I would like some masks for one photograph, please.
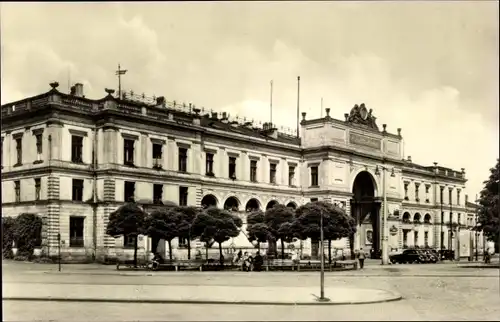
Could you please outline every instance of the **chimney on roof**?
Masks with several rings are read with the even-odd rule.
[[[217,112],[211,112],[211,119],[214,120],[218,120],[218,117]]]
[[[75,85],[71,87],[71,92],[70,94],[77,97],[84,97],[83,88],[83,84],[79,83],[76,83]]]
[[[407,161],[411,163],[412,161],[412,160],[411,156],[408,156]]]
[[[226,112],[223,112],[222,115],[222,119],[221,119],[223,123],[228,123],[228,117]]]

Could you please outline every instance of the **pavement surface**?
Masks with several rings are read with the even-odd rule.
[[[296,321],[325,320],[474,320],[495,321],[500,319],[500,269],[468,268],[458,267],[456,263],[449,264],[403,265],[380,266],[377,262],[368,261],[364,270],[325,273],[326,297],[333,299],[340,297],[347,298],[349,290],[358,289],[381,290],[402,294],[403,300],[376,304],[320,306],[285,305],[201,304],[115,303],[95,302],[91,304],[83,301],[74,302],[60,301],[3,301],[3,321],[33,321],[37,320],[68,321],[153,321],[164,320],[187,321],[220,320]],[[118,271],[112,266],[84,265],[63,265],[63,272],[57,272],[57,265],[47,265],[6,262],[2,265],[3,271],[3,295],[21,293],[25,296],[38,294],[86,296],[84,291],[102,293],[106,298],[123,297],[124,293],[138,297],[157,296],[174,293],[177,297],[184,296],[181,289],[189,289],[200,298],[209,295],[213,298],[232,290],[242,290],[258,300],[271,295],[272,291],[262,290],[281,290],[275,296],[298,299],[297,290],[305,297],[319,293],[319,272],[124,272]]]

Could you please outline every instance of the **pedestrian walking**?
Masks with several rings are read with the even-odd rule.
[[[360,248],[359,252],[358,253],[358,257],[360,268],[361,269],[363,269],[364,265],[364,260],[365,262],[366,255],[363,249],[364,248]]]

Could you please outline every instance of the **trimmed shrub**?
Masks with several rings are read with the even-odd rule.
[[[11,217],[2,217],[2,252],[3,258],[9,259],[13,258],[12,247],[14,240],[14,234],[15,218]]]
[[[42,242],[42,219],[35,214],[23,213],[25,214],[21,214],[16,218],[14,228],[14,234],[18,250],[18,255],[22,257],[25,256],[29,258],[33,257],[33,251],[36,247],[40,247]]]

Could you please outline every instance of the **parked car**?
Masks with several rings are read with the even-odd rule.
[[[424,263],[428,261],[428,260],[425,255],[420,251],[413,249],[409,249],[405,250],[400,254],[391,255],[390,258],[391,263],[395,264],[398,263],[404,264],[405,263]]]

